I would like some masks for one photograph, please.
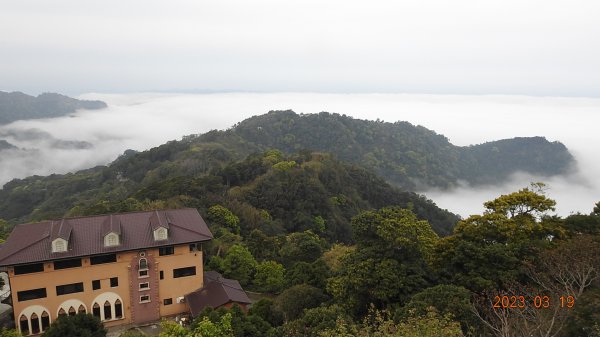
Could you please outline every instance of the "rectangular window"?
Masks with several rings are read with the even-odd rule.
[[[101,289],[101,284],[100,280],[93,280],[92,282],[92,286],[93,290],[96,290]]]
[[[160,271],[159,273],[159,277],[161,280],[164,279],[164,271]]]
[[[92,265],[110,263],[116,262],[117,260],[116,254],[106,254],[108,255],[104,255],[92,256],[90,259],[90,264]]]
[[[173,303],[172,298],[166,298],[168,299],[164,299],[163,303],[165,306],[170,305]]]
[[[46,289],[44,288],[38,288],[40,289],[35,289],[17,292],[17,297],[19,302],[37,299],[42,298],[46,298],[47,296]]]
[[[84,291],[84,287],[82,282],[77,283],[69,284],[64,285],[56,286],[56,291],[57,295],[63,295],[67,294],[83,292]]]
[[[167,247],[160,247],[159,250],[159,256],[172,255],[174,254],[174,246],[169,246]]]
[[[146,283],[140,283],[139,286],[139,290],[147,290],[151,287],[149,287],[149,282],[144,282]]]
[[[112,277],[114,278],[110,278],[110,287],[118,287],[118,277]]]
[[[80,258],[75,258],[77,259],[62,260],[58,261],[54,261],[54,269],[56,270],[70,268],[80,267],[82,266],[82,262]]]
[[[190,245],[189,243],[189,248],[190,252],[196,252],[201,250],[200,248],[200,244],[198,243],[191,243]]]
[[[139,278],[144,278],[148,277],[148,270],[139,270]]]
[[[150,302],[150,296],[148,295],[143,295],[141,296],[140,297],[140,303],[145,303]]]
[[[194,266],[190,267],[189,267],[174,269],[173,272],[173,278],[185,277],[190,276],[196,275],[196,267]]]
[[[32,264],[17,266],[14,267],[14,274],[16,275],[32,273],[39,272],[43,272],[44,270],[44,264],[42,263],[38,263],[36,264]]]

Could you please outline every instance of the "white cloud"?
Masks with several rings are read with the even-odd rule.
[[[526,186],[533,181],[545,181],[549,186],[549,196],[558,200],[558,212],[563,215],[576,211],[588,213],[596,202],[600,200],[600,182],[597,178],[600,166],[597,148],[600,138],[597,128],[600,123],[600,99],[511,96],[457,96],[390,94],[306,94],[292,93],[270,94],[230,93],[224,94],[87,94],[81,98],[105,100],[109,105],[108,109],[96,111],[80,111],[72,116],[45,120],[20,121],[0,127],[0,137],[28,151],[0,151],[0,183],[35,174],[65,173],[110,162],[127,149],[144,150],[188,134],[201,133],[214,129],[225,129],[248,117],[274,110],[292,109],[300,113],[336,112],[358,118],[374,120],[378,118],[390,122],[401,120],[424,126],[446,136],[456,145],[465,145],[518,136],[546,136],[550,141],[562,141],[576,157],[581,170],[573,176],[549,179],[518,174],[501,186],[479,187],[475,188],[465,187],[450,191],[425,191],[426,195],[442,207],[464,215],[481,213],[483,202]],[[57,139],[89,142],[95,146],[88,149],[55,149]],[[16,138],[12,133],[38,129],[36,137]]]

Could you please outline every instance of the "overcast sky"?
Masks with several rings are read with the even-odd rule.
[[[460,0],[356,1],[207,0],[197,1],[105,0],[99,1],[57,0],[50,1],[2,0],[0,15],[0,90],[18,90],[33,94],[50,91],[75,95],[87,92],[138,92],[161,91],[181,92],[210,91],[395,92],[454,94],[513,94],[559,96],[600,96],[600,0]]]

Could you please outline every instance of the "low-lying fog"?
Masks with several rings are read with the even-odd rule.
[[[271,110],[292,109],[297,112],[312,113],[323,111],[335,112],[363,119],[379,119],[390,122],[401,120],[424,126],[448,137],[453,144],[466,145],[519,136],[544,136],[551,141],[562,141],[577,158],[579,171],[568,177],[541,178],[518,174],[501,186],[472,187],[466,186],[450,191],[421,191],[443,208],[465,216],[483,212],[482,203],[504,193],[514,191],[534,181],[543,181],[549,185],[548,194],[558,202],[557,212],[562,215],[577,212],[589,213],[595,202],[600,201],[600,180],[595,176],[600,170],[599,146],[600,142],[600,99],[511,96],[455,96],[396,94],[332,94],[286,93],[261,94],[251,93],[220,93],[216,94],[87,94],[80,97],[86,99],[99,99],[109,103],[109,109],[94,111],[82,111],[67,117],[41,120],[21,121],[0,127],[0,138],[20,148],[0,151],[0,185],[10,180],[36,174],[66,173],[110,162],[127,149],[144,150],[188,134],[205,132],[211,129],[224,129],[252,115],[263,114]]]

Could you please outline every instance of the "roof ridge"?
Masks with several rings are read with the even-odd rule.
[[[57,221],[63,219],[67,220],[82,219],[107,216],[112,215],[134,214],[139,213],[151,213],[155,211],[170,211],[193,210],[197,210],[197,208],[189,207],[185,207],[181,208],[172,208],[156,210],[131,211],[127,212],[107,213],[91,215],[72,217],[64,217],[60,219],[44,219],[40,221],[36,222],[24,223],[16,224],[15,227],[20,226],[34,224],[51,221]]]

